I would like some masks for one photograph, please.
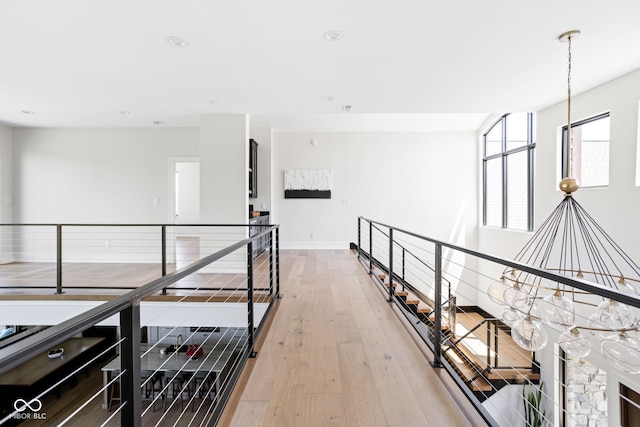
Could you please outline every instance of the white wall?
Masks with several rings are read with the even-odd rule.
[[[246,223],[248,219],[248,137],[249,133],[248,116],[244,114],[211,114],[213,115],[201,115],[199,137],[200,177],[201,181],[200,192],[200,218],[203,223],[216,224],[229,224]]]
[[[275,222],[283,225],[281,233],[283,247],[322,248],[347,248],[350,242],[357,242],[357,217],[360,215],[435,238],[475,246],[476,212],[477,147],[475,134],[471,133],[399,133],[369,132],[317,133],[276,133],[274,137],[273,193]],[[332,199],[284,199],[283,174],[284,169],[331,169],[333,173]],[[316,146],[310,145],[311,138],[319,141]]]
[[[637,220],[637,213],[640,208],[640,190],[635,184],[638,117],[638,101],[640,97],[640,69],[572,98],[572,122],[607,111],[611,113],[610,172],[610,186],[605,188],[582,188],[573,196],[621,247],[633,259],[640,263],[640,247],[637,243],[637,237],[640,233],[640,224]],[[534,220],[536,230],[564,197],[558,188],[560,178],[560,128],[567,123],[566,103],[564,102],[541,111],[536,114],[536,126]],[[478,235],[478,250],[512,259],[531,237],[532,233],[497,229],[479,226]],[[496,307],[487,302],[486,307]]]
[[[172,156],[198,156],[198,129],[190,128],[150,129],[38,129],[16,128],[13,132],[14,221],[24,223],[92,223],[166,223],[168,210],[168,175],[167,159]]]
[[[12,176],[13,162],[12,152],[13,142],[13,132],[12,128],[0,125],[0,223],[13,223],[13,180]],[[14,262],[12,242],[12,228],[3,226],[0,230],[0,264]]]
[[[13,184],[12,171],[13,157],[12,152],[13,148],[13,132],[12,128],[0,125],[0,223],[11,223],[13,220]]]
[[[640,263],[640,246],[637,241],[640,230],[637,214],[640,210],[640,189],[635,185],[638,131],[638,101],[640,97],[640,69],[572,98],[572,122],[607,111],[611,113],[610,170],[610,183],[608,187],[581,189],[573,196],[636,263]],[[564,197],[558,189],[560,177],[560,127],[566,124],[566,103],[560,103],[537,113],[537,134],[535,160],[535,226],[538,227]],[[479,250],[512,259],[530,237],[530,233],[517,232],[480,227],[478,244]],[[617,406],[617,381],[611,378],[627,377],[636,384],[640,383],[634,376],[618,374],[595,350],[587,359],[610,373],[608,387],[610,423],[615,426],[619,421]],[[547,385],[547,390],[552,390],[554,365],[556,361],[552,342],[558,334],[550,330],[550,343],[536,355],[542,366],[542,379]],[[480,305],[495,315],[499,315],[503,309],[490,303],[480,292],[478,298]],[[553,404],[548,400],[544,405],[550,409]]]

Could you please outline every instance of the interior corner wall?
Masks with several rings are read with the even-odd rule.
[[[0,125],[0,223],[13,223],[13,160],[13,133],[12,128],[6,126]]]
[[[21,223],[165,223],[168,215],[168,175],[167,159],[172,156],[194,157],[198,155],[198,128],[59,129],[45,128],[14,128],[13,133],[13,157],[14,221]]]
[[[303,132],[275,132],[273,145],[274,157],[273,177],[275,221],[282,225],[281,238],[283,248],[348,248],[350,242],[357,242],[357,219],[360,215],[434,238],[474,247],[477,224],[477,202],[475,189],[477,176],[477,145],[474,133],[350,132],[307,133]],[[333,186],[331,199],[285,199],[283,177],[285,169],[330,169],[333,173]],[[317,140],[317,145],[310,144],[311,139]]]
[[[200,219],[203,224],[246,224],[248,220],[248,173],[249,135],[248,116],[244,114],[212,114],[200,116],[199,145],[201,191],[200,198]]]

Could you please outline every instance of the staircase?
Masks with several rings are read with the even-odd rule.
[[[454,315],[444,309],[441,329],[443,345],[442,354],[458,375],[481,402],[485,400],[507,384],[519,384],[527,382],[537,383],[540,378],[532,353],[521,348],[512,340],[509,327],[497,319],[492,318],[477,307],[456,308]],[[434,302],[428,298],[416,296],[408,284],[403,285],[393,282],[394,296],[399,303],[425,325],[429,332],[429,337],[433,336],[435,324]],[[388,290],[389,282],[385,273],[377,269],[375,273],[379,282]]]

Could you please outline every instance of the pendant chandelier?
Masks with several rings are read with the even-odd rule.
[[[585,357],[591,352],[589,333],[600,339],[600,349],[605,358],[613,365],[626,372],[640,373],[640,342],[637,337],[638,321],[629,306],[614,300],[606,299],[556,283],[522,271],[506,269],[499,280],[488,287],[488,296],[493,301],[507,306],[502,317],[504,322],[511,326],[512,336],[517,344],[526,350],[537,351],[545,347],[547,340],[546,327],[561,332],[558,342],[566,353],[576,358]],[[568,43],[567,113],[567,176],[562,179],[559,185],[564,194],[563,199],[514,259],[519,262],[572,277],[583,279],[627,293],[636,294],[636,285],[640,284],[640,268],[606,233],[574,198],[574,194],[579,188],[578,182],[571,176],[573,136],[571,125],[571,40],[581,33],[577,29],[561,34],[559,40]]]

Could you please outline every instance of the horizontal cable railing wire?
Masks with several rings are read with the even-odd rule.
[[[184,425],[215,425],[246,358],[254,355],[253,344],[265,318],[279,294],[278,226],[268,226],[259,232],[200,258],[183,268],[160,277],[126,294],[0,350],[0,375],[25,363],[32,357],[58,345],[87,329],[116,315],[120,316],[119,328],[121,333],[119,356],[102,367],[105,379],[101,385],[87,393],[89,397],[56,422],[79,422],[87,408],[95,406],[95,400],[101,396],[105,409],[103,425],[109,425],[118,419],[127,420],[138,417],[147,425],[156,425],[179,422]],[[187,309],[178,324],[191,326],[169,326],[137,350],[131,343],[140,342],[141,332],[135,325],[141,323],[140,313],[145,313],[148,304],[158,304],[157,296],[164,294],[168,297],[177,292],[177,298],[163,301],[162,306],[145,317],[144,324],[159,325],[176,310]],[[229,307],[239,305],[245,308],[239,326],[218,325],[215,315],[216,307]],[[152,357],[161,359],[160,364],[142,375],[135,373],[145,369],[144,361]],[[67,376],[36,396],[43,397],[56,386],[59,390],[69,380]],[[262,237],[267,243],[260,255],[253,251],[253,243]],[[182,332],[181,343],[169,352],[169,343],[177,332]],[[182,281],[188,281],[198,274],[196,286],[176,287]],[[140,362],[131,364],[128,354],[138,355]],[[145,328],[148,341],[152,330],[156,326]],[[114,395],[120,400],[114,409],[112,402]],[[136,385],[138,391],[128,390],[129,384]],[[169,365],[174,366],[171,377],[167,372]]]
[[[201,224],[197,225],[153,224],[0,224],[0,244],[3,249],[0,267],[0,289],[56,289],[57,294],[67,290],[102,289],[106,292],[134,289],[157,277],[176,270],[202,258],[203,254],[208,254],[244,238],[264,226]],[[92,264],[112,265],[115,272],[107,277],[100,277],[92,274]],[[39,274],[35,277],[32,273],[37,266]]]

